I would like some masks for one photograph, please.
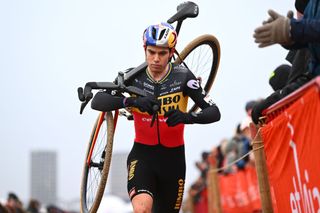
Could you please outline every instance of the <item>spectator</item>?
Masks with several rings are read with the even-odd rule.
[[[29,201],[29,204],[27,208],[27,212],[30,213],[39,213],[40,209],[40,204],[38,200],[32,199]]]
[[[221,144],[219,144],[216,148],[215,146],[211,153],[211,154],[210,158],[211,157],[216,161],[216,165],[214,165],[218,168],[216,169],[220,169],[223,166],[224,156],[221,150]],[[219,170],[218,173],[220,173],[223,171]]]
[[[281,64],[283,65],[278,66],[272,73],[269,79],[269,84],[275,92],[276,91],[282,89],[288,82],[289,76],[291,72],[291,66],[286,64]]]
[[[288,84],[282,89],[275,92],[255,106],[252,113],[252,120],[257,124],[262,114],[262,111],[271,105],[300,87],[316,76],[320,75],[320,0],[314,0],[306,1],[298,0],[294,3],[299,13],[303,12],[303,17],[299,19],[294,19],[292,14],[288,13],[287,18],[281,15],[272,10],[269,10],[270,18],[262,24],[264,25],[257,28],[254,35],[255,39],[255,42],[259,43],[259,47],[266,47],[275,44],[282,44],[284,47],[293,51],[293,57],[291,57],[292,65],[292,69]],[[294,53],[294,49],[298,49],[300,50]]]
[[[235,171],[235,165],[232,165],[232,161],[233,162],[236,160],[237,156],[237,144],[234,140],[230,139],[223,139],[221,143],[221,150],[224,157],[223,167],[226,167],[223,172],[225,175],[236,172]]]
[[[0,203],[0,213],[9,213],[8,209]]]
[[[10,192],[8,195],[6,206],[7,210],[8,208],[9,213],[22,213],[24,212],[23,208],[23,204],[22,203],[19,199],[17,195],[14,193]]]
[[[249,125],[252,121],[250,116],[248,116],[237,126],[235,136],[231,139],[236,143],[237,147],[237,152],[236,159],[240,159],[241,158],[245,155],[251,150],[251,146],[250,144],[251,140],[250,133]],[[239,170],[244,169],[246,165],[249,160],[249,156],[247,156],[242,159],[236,162],[236,165]]]
[[[209,163],[208,158],[210,153],[208,152],[202,152],[202,158],[201,162],[196,162],[196,167],[200,170],[201,176],[201,177],[205,179],[207,175],[207,173],[209,169]]]
[[[257,102],[256,100],[250,100],[252,101],[248,101],[245,106],[245,110],[248,116],[251,116],[252,110],[254,106]]]

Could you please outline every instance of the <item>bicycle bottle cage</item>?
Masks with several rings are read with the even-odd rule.
[[[178,4],[177,10],[178,12],[174,15],[166,22],[171,23],[172,23],[176,21],[181,21],[187,18],[193,18],[198,16],[199,10],[198,5],[193,2],[189,1],[183,3],[179,5]]]

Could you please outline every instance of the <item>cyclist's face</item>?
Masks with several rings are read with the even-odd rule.
[[[146,61],[148,65],[149,70],[152,72],[157,72],[157,73],[166,71],[166,67],[170,58],[172,54],[169,49],[169,48],[153,46],[147,46],[145,52],[146,57]]]

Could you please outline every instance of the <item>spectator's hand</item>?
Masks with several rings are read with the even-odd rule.
[[[279,14],[275,12],[272,17],[271,15],[268,19],[269,20],[263,21],[263,25],[267,24],[282,16],[282,15]],[[294,12],[291,10],[290,9],[287,13],[287,17],[288,19],[292,19],[294,16]]]
[[[292,43],[292,41],[290,37],[290,19],[281,15],[276,12],[272,10],[269,10],[268,12],[272,21],[261,26],[256,29],[255,28],[254,34],[255,42],[259,44],[259,47],[266,47],[277,43],[283,45],[288,45]],[[289,15],[290,16],[291,12]]]
[[[164,117],[167,117],[166,124],[167,122],[167,125],[172,127],[177,125],[181,123],[188,124],[192,124],[193,122],[193,117],[192,115],[188,113],[184,113],[177,109],[167,111],[164,115]]]
[[[155,97],[151,96],[148,96],[144,97],[130,97],[125,100],[125,106],[128,107],[134,107],[138,108],[141,112],[146,112],[151,115],[153,115],[156,110],[155,106],[159,106],[157,107],[158,109],[160,105],[158,100]]]

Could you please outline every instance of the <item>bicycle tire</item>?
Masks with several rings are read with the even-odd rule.
[[[81,188],[81,196],[80,200],[82,213],[94,213],[98,210],[101,200],[103,196],[108,177],[111,162],[112,154],[114,131],[114,121],[113,117],[112,112],[102,112],[97,119],[93,128],[90,139],[89,145],[87,151],[86,158],[83,170]]]
[[[219,42],[215,36],[206,34],[196,38],[189,43],[181,52],[174,62],[176,64],[180,64],[184,62],[190,70],[194,73],[196,77],[202,79],[201,85],[207,94],[209,93],[215,79],[218,69],[220,61],[220,46]],[[198,107],[195,103],[191,102],[188,106],[188,112],[197,111]]]

